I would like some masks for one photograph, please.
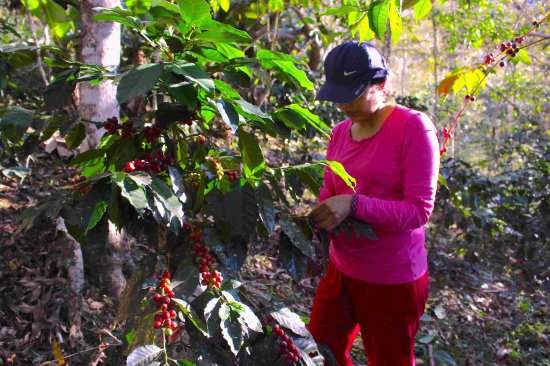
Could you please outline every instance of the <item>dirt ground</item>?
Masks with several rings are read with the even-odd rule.
[[[40,199],[58,190],[73,188],[69,180],[76,172],[62,168],[61,164],[44,157],[36,162],[31,176],[23,180],[0,176],[0,365],[56,365],[61,354],[67,365],[115,365],[112,360],[122,353],[122,327],[115,322],[116,308],[111,298],[88,285],[80,296],[75,296],[69,286],[67,274],[70,247],[51,223],[44,223],[24,234],[15,235],[20,223],[18,216],[24,208],[35,205]],[[470,261],[455,255],[452,242],[428,244],[430,267],[430,297],[417,340],[417,364],[423,365],[550,365],[548,291],[550,287],[548,279],[528,275],[523,263],[504,250],[482,254],[484,260]],[[242,272],[241,279],[250,292],[269,303],[283,303],[303,317],[308,317],[319,276],[311,275],[296,283],[292,283],[290,276],[277,267],[275,247],[260,244],[254,250]],[[359,338],[353,350],[355,365],[367,365]]]

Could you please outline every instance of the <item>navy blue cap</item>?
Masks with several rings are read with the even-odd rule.
[[[359,43],[355,41],[350,41],[336,47],[329,52],[324,62],[326,81],[320,89],[316,97],[317,100],[334,102],[339,103],[348,103],[358,98],[365,90],[373,79],[384,78],[388,75],[386,61],[378,49],[368,42]]]

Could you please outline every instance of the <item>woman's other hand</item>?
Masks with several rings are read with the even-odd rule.
[[[352,195],[339,195],[328,198],[320,203],[309,213],[308,217],[311,219],[321,228],[329,231],[333,229],[337,226],[349,215],[351,206]]]

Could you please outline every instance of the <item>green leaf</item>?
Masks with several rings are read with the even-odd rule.
[[[124,103],[134,99],[150,91],[156,84],[162,71],[162,65],[158,64],[144,64],[146,65],[141,65],[134,69],[124,74],[119,83],[116,96],[119,103]]]
[[[339,176],[346,184],[349,187],[354,191],[355,191],[356,181],[356,179],[348,174],[342,164],[336,161],[330,161],[324,160],[320,162],[322,162],[327,164],[335,174]]]
[[[279,220],[279,224],[281,225],[281,229],[287,236],[295,247],[299,249],[302,254],[314,260],[315,258],[315,250],[312,244],[311,237],[306,235],[304,231],[301,226],[297,223],[293,221]]]
[[[375,33],[378,39],[383,39],[384,35],[385,35],[387,23],[389,15],[389,0],[378,0],[371,3],[368,13],[370,27]]]
[[[257,121],[261,123],[265,123],[265,120],[272,120],[271,116],[265,113],[258,107],[244,100],[240,99],[235,101],[236,105],[236,110],[242,115],[250,119]]]
[[[177,298],[173,298],[172,300],[184,314],[203,335],[208,337],[208,334],[206,325],[186,301]]]
[[[289,329],[294,333],[298,335],[307,339],[311,339],[312,337],[299,315],[293,312],[289,309],[285,307],[278,310],[270,313],[270,314],[280,326]]]
[[[209,5],[203,0],[177,0],[181,13],[184,18],[186,22],[199,26],[211,18]]]
[[[141,171],[136,171],[131,173],[126,177],[133,180],[138,186],[150,186],[152,182],[152,178],[148,173]]]
[[[138,186],[131,178],[127,177],[120,182],[117,182],[121,189],[121,195],[126,198],[141,216],[143,216],[148,205],[148,201],[145,192],[144,188]]]
[[[397,6],[397,0],[390,0],[389,12],[389,16],[390,28],[393,44],[397,44],[398,41],[402,32],[402,21],[400,12]]]
[[[525,49],[521,48],[518,52],[515,58],[516,58],[521,62],[527,65],[532,65],[532,61],[529,55]]]
[[[261,49],[256,55],[259,62],[263,67],[270,69],[278,69],[286,75],[292,78],[299,83],[300,86],[305,88],[308,90],[313,90],[314,85],[307,77],[305,72],[297,68],[295,64],[296,60],[287,55],[278,52]]]
[[[162,352],[162,349],[155,345],[146,345],[138,348],[131,352],[128,356],[126,366],[145,366],[156,359]]]
[[[186,198],[184,182],[183,178],[179,171],[174,167],[169,165],[168,169],[170,178],[172,184],[172,188],[175,194],[181,202],[185,202]]]
[[[69,150],[76,149],[83,142],[86,137],[86,127],[83,123],[79,122],[75,125],[74,125],[65,137],[66,144]]]
[[[141,28],[139,21],[139,19],[132,16],[132,12],[128,10],[119,7],[111,8],[96,7],[92,9],[103,13],[97,14],[92,18],[96,21],[117,22],[128,27],[137,31],[139,31]]]
[[[74,29],[74,24],[70,19],[64,8],[52,0],[24,0],[22,4],[27,4],[31,13],[32,14],[40,19],[44,19],[46,22],[55,38],[60,39],[64,37],[70,29]]]
[[[151,4],[151,8],[152,7],[158,6],[168,10],[176,14],[180,14],[180,10],[178,6],[169,2],[170,1],[164,0],[152,0]]]
[[[173,290],[178,298],[189,298],[194,292],[199,284],[199,276],[196,264],[185,265],[181,270],[179,267],[171,281],[171,285]]]
[[[414,16],[417,21],[423,18],[428,15],[432,8],[432,0],[419,0],[414,6]]]
[[[240,94],[230,85],[223,81],[216,79],[214,81],[217,90],[220,91],[225,98],[223,99],[229,99],[233,100],[242,98]]]
[[[237,44],[246,44],[250,41],[250,37],[247,35],[244,37],[240,35],[224,31],[205,31],[196,35],[193,39],[196,40],[200,40],[206,42],[222,43]]]
[[[215,106],[226,125],[231,128],[232,132],[235,133],[239,125],[239,116],[234,107],[231,103],[229,103],[222,99],[218,99],[214,101]]]
[[[266,168],[266,162],[262,151],[254,135],[247,132],[240,128],[238,130],[239,146],[243,159],[245,176],[250,179],[255,180],[260,180]]]
[[[68,164],[69,166],[84,167],[97,162],[104,159],[105,155],[107,149],[103,148],[99,148],[101,149],[96,149],[88,150],[74,157]]]
[[[197,83],[201,87],[209,92],[213,92],[215,89],[215,85],[213,80],[209,78],[207,74],[198,66],[192,63],[182,60],[171,63],[165,65],[173,73],[185,76],[189,80]]]
[[[330,8],[326,11],[320,14],[320,16],[337,15],[344,15],[354,11],[359,11],[359,8],[355,6],[348,5],[344,5],[338,8]]]
[[[218,43],[215,45],[219,52],[221,53],[230,60],[238,58],[245,58],[245,55],[243,51],[236,47],[226,43]]]
[[[312,113],[307,109],[296,104],[291,104],[280,109],[274,112],[276,118],[280,118],[288,127],[293,128],[301,129],[304,123],[306,123],[310,125],[327,137],[331,136],[330,135],[330,127],[325,124],[318,116]]]
[[[98,222],[100,221],[108,207],[108,203],[104,201],[98,201],[93,211],[87,226],[86,230],[90,230],[97,225]]]
[[[126,0],[125,3],[126,7],[130,10],[131,10],[134,15],[140,16],[145,15],[149,10],[151,6],[152,1],[150,0]]]
[[[261,182],[256,190],[256,198],[258,205],[259,211],[259,215],[263,223],[269,234],[273,233],[275,226],[275,209],[273,203],[273,199],[271,195],[269,187],[265,183]]]
[[[448,189],[449,189],[447,180],[439,173],[438,176],[438,182]]]
[[[183,210],[183,206],[179,199],[174,194],[164,181],[156,177],[154,177],[151,185],[151,189],[157,199],[158,198],[164,204],[165,208],[169,211],[170,215],[169,223],[171,223],[173,217],[177,218],[180,224],[183,225],[183,218],[184,214]]]
[[[24,134],[30,126],[36,112],[18,107],[11,107],[7,109],[0,121],[0,132],[6,136],[11,142],[16,143],[20,142]]]

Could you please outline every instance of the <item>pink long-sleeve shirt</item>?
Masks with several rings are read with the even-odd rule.
[[[360,196],[354,217],[372,225],[379,239],[371,240],[364,237],[349,238],[344,234],[334,235],[331,240],[330,257],[338,269],[348,276],[372,283],[393,284],[411,282],[422,276],[427,270],[427,260],[424,228],[433,210],[439,166],[439,148],[434,125],[425,114],[397,105],[376,134],[371,137],[359,140],[352,140],[350,132],[352,122],[348,119],[337,124],[333,129],[328,145],[326,159],[340,162],[349,174],[357,180],[356,193]],[[346,185],[344,181],[327,168],[324,174],[324,183],[319,196],[319,202],[335,195],[354,194],[353,190]]]

